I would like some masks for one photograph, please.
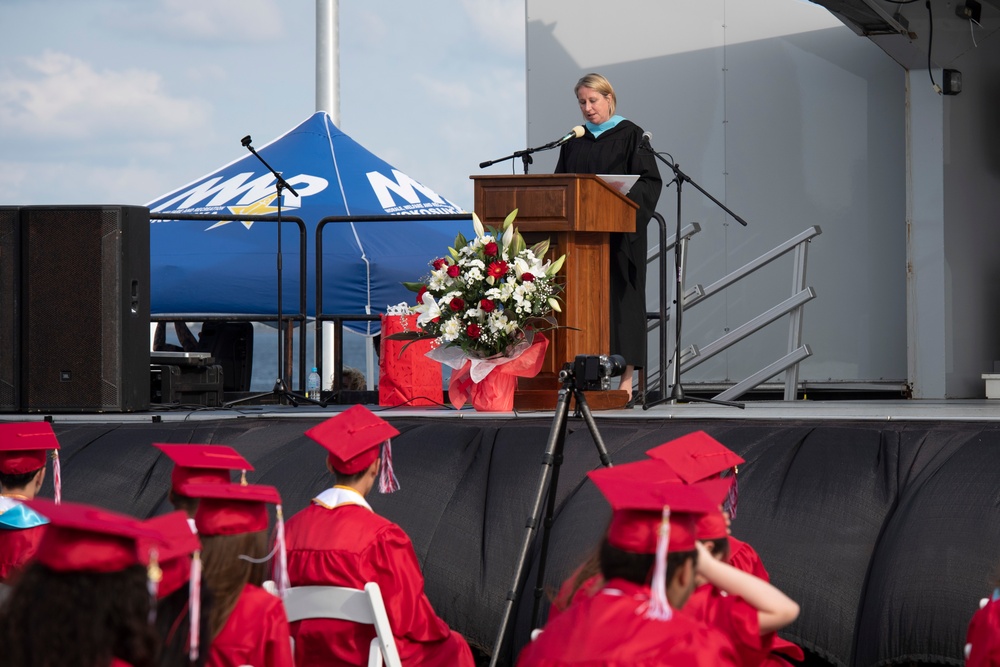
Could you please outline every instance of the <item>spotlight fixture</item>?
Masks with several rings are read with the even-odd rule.
[[[958,95],[962,90],[962,75],[961,71],[953,69],[943,69],[942,92],[943,95]]]

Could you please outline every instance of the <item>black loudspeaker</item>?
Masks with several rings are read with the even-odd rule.
[[[20,366],[20,242],[19,207],[0,207],[0,412],[16,412],[20,410]]]
[[[26,412],[129,412],[149,409],[150,401],[149,210],[142,206],[30,206],[21,208],[22,313],[21,340],[21,404]]]

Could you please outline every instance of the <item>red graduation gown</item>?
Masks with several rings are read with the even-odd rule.
[[[966,642],[966,667],[987,667],[1000,666],[1000,600],[992,600],[973,615],[968,628]]]
[[[244,589],[226,623],[209,648],[209,652],[205,663],[206,667],[240,667],[246,665],[257,667],[294,667],[291,649],[289,626],[284,608],[279,598],[252,584],[247,584]]]
[[[720,632],[676,611],[669,621],[646,619],[641,610],[649,601],[649,588],[619,579],[612,579],[599,593],[576,601],[564,612],[546,625],[542,633],[522,649],[516,667],[565,667],[576,665],[591,667],[720,667],[739,665],[739,659],[729,640]]]
[[[334,585],[362,589],[367,582],[373,581],[379,584],[402,663],[408,667],[475,667],[472,654],[465,640],[436,615],[424,592],[424,581],[411,541],[400,527],[364,506],[349,504],[330,509],[313,503],[286,523],[289,580],[292,586],[315,585]],[[375,634],[373,628],[344,621],[311,619],[292,624],[292,635],[295,639],[295,659],[298,667],[332,664],[367,664],[368,647]]]
[[[727,595],[712,584],[704,584],[695,590],[684,605],[682,612],[705,624],[718,629],[730,639],[740,656],[741,664],[747,667],[760,665],[766,655],[773,633],[765,639],[761,637],[757,610],[738,596]]]
[[[33,527],[20,529],[0,529],[0,582],[8,580],[12,574],[30,560],[36,551],[46,525],[41,525]]]
[[[728,561],[730,565],[740,570],[751,574],[770,583],[770,578],[757,552],[748,543],[741,541],[730,535],[728,539],[730,547],[730,555]]]

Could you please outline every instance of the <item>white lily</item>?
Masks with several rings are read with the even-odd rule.
[[[421,303],[415,306],[413,310],[418,314],[417,322],[418,326],[422,326],[440,317],[441,311],[437,302],[429,292],[425,292],[421,297]]]
[[[474,211],[472,215],[474,230],[478,239],[485,235],[485,229],[478,216]]]

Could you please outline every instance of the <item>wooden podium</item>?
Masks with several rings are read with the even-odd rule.
[[[474,176],[474,209],[484,225],[499,227],[512,210],[519,209],[514,224],[529,245],[545,238],[550,240],[550,256],[553,260],[563,254],[568,255],[559,276],[565,288],[561,295],[563,312],[555,314],[560,328],[548,333],[550,344],[542,370],[536,378],[519,378],[514,408],[521,411],[554,409],[558,400],[559,371],[579,355],[596,355],[609,353],[609,241],[611,232],[634,232],[637,205],[594,174],[545,174],[541,175]],[[627,403],[627,392],[616,390],[587,392],[587,402],[592,410],[621,408]]]

